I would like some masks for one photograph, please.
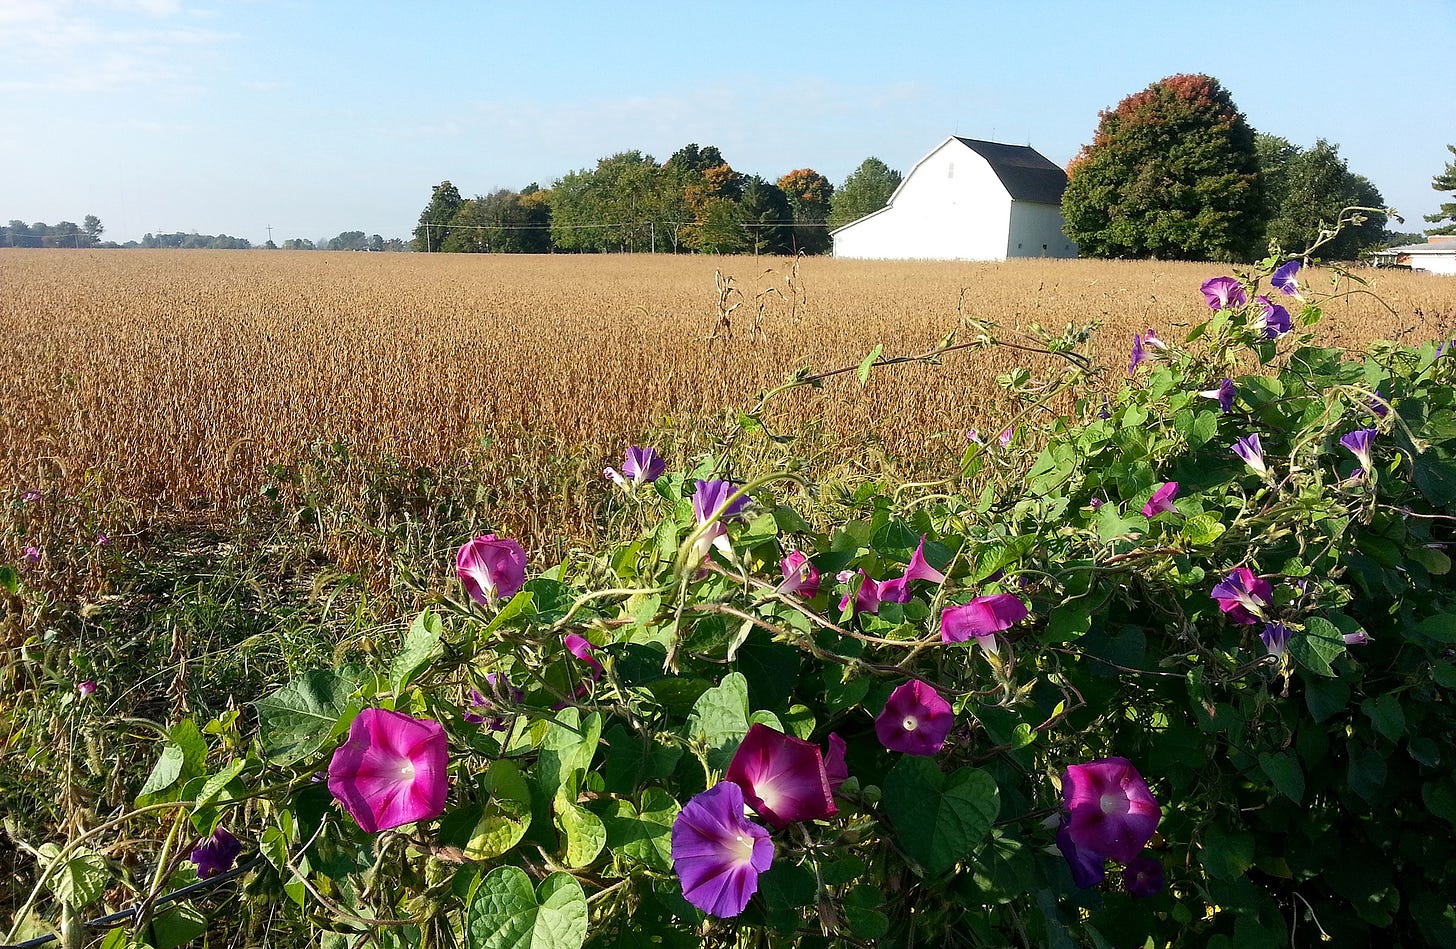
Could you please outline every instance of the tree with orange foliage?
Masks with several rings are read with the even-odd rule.
[[[808,254],[822,253],[828,250],[831,244],[826,223],[834,190],[828,179],[818,172],[808,168],[792,170],[780,178],[777,184],[787,197],[794,219],[793,239],[796,251]]]
[[[1167,77],[1122,100],[1115,109],[1102,111],[1093,142],[1083,148],[1068,166],[1069,182],[1061,200],[1067,235],[1077,242],[1083,256],[1178,259],[1250,260],[1263,252],[1263,189],[1253,131],[1217,79],[1204,75],[1181,74]]]

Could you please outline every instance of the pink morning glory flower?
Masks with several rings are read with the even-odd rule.
[[[42,559],[41,551],[36,546],[26,546],[23,551],[22,556],[26,567],[35,567],[39,565]]]
[[[946,578],[944,574],[929,565],[924,556],[924,548],[927,537],[923,533],[918,544],[904,573],[904,580],[923,580],[935,583],[942,583]]]
[[[1249,467],[1262,476],[1268,474],[1268,469],[1264,461],[1260,439],[1256,432],[1245,437],[1238,438],[1232,447],[1232,451],[1246,463]]]
[[[370,708],[362,710],[351,724],[348,739],[334,753],[328,771],[328,789],[361,828],[372,833],[436,817],[443,812],[448,789],[446,733],[438,722],[384,709]]]
[[[1364,630],[1360,630],[1353,633],[1344,634],[1343,640],[1346,645],[1363,645],[1369,642],[1370,638]]]
[[[630,490],[648,482],[654,482],[665,473],[665,462],[654,449],[632,446],[627,449],[621,473],[610,467],[604,469],[603,474],[623,489]]]
[[[515,594],[525,582],[526,554],[515,540],[488,534],[473,539],[461,547],[457,555],[457,574],[472,599],[483,605],[493,605],[498,598],[507,598]]]
[[[828,746],[823,758],[826,775],[832,792],[837,791],[849,776],[846,760],[846,742],[836,733],[831,733],[828,737]]]
[[[1007,629],[1027,618],[1028,609],[1020,598],[1012,594],[999,593],[979,596],[962,605],[948,607],[943,610],[941,621],[941,636],[944,643],[964,642],[974,637],[981,646],[991,653],[998,653],[998,648],[994,634]]]
[[[1286,295],[1298,295],[1299,291],[1296,276],[1301,266],[1301,262],[1296,259],[1287,262],[1275,270],[1270,279],[1271,285]]]
[[[1132,862],[1152,837],[1161,817],[1160,807],[1142,777],[1127,758],[1110,757],[1078,765],[1068,766],[1062,778],[1064,803],[1068,816],[1066,828],[1067,835],[1079,852],[1125,864]]]
[[[1143,516],[1150,518],[1158,514],[1175,511],[1176,509],[1173,502],[1177,495],[1179,487],[1178,482],[1166,482],[1156,489],[1142,509]]]
[[[93,680],[85,680],[77,684],[78,693],[81,699],[89,698],[97,689],[97,683]]]
[[[190,861],[196,866],[198,878],[207,879],[230,870],[242,850],[242,843],[223,826],[218,826],[209,837],[200,840],[189,856]]]
[[[753,723],[734,755],[723,778],[740,786],[747,803],[774,827],[781,829],[794,821],[823,819],[837,813],[827,772],[820,748],[812,743],[780,732],[761,723]]]
[[[671,835],[671,856],[674,870],[681,882],[683,895],[688,902],[709,915],[725,918],[739,915],[758,888],[759,875],[769,869],[775,854],[768,830],[745,818],[743,792],[735,782],[725,780],[690,799],[674,820]]]
[[[35,489],[26,489],[22,491],[21,500],[24,503],[34,503],[41,500],[41,495],[39,491]]]
[[[858,575],[861,579],[858,590],[854,595],[854,611],[859,612],[878,613],[881,600],[880,591],[881,585],[869,577],[863,568],[859,568]],[[836,576],[840,582],[852,585],[857,574],[849,571],[843,571]],[[849,608],[850,600],[850,592],[846,591],[839,603],[841,613]],[[893,587],[890,592],[897,593]]]
[[[1251,625],[1264,616],[1264,609],[1272,600],[1272,588],[1268,581],[1258,577],[1246,567],[1237,567],[1223,581],[1213,587],[1211,595],[1218,603],[1220,609],[1237,623]]]
[[[1267,623],[1259,635],[1270,655],[1279,658],[1285,654],[1291,631],[1282,623]]]
[[[1217,400],[1221,412],[1227,413],[1232,410],[1235,397],[1235,388],[1230,378],[1223,378],[1216,389],[1203,391],[1199,393],[1201,397]]]
[[[504,731],[508,726],[508,720],[501,715],[488,715],[498,709],[497,703],[492,697],[484,695],[472,687],[471,694],[470,711],[464,712],[462,716],[465,721],[474,724],[486,724],[491,731]],[[513,686],[508,681],[494,673],[488,673],[485,678],[488,685],[493,693],[498,691],[497,682],[503,683],[503,690],[513,704],[519,705],[524,699],[524,691]]]
[[[1371,428],[1355,430],[1341,437],[1340,444],[1353,453],[1360,463],[1361,468],[1368,470],[1373,467],[1373,463],[1371,454],[1372,442],[1377,433],[1377,429]]]
[[[966,436],[968,440],[976,444],[984,447],[984,441],[980,436],[977,428],[972,428],[967,431]]]
[[[1246,305],[1247,297],[1244,288],[1237,279],[1227,276],[1219,276],[1205,281],[1200,287],[1208,305],[1215,310]]]
[[[1144,899],[1154,896],[1163,890],[1165,883],[1165,872],[1162,863],[1155,858],[1146,854],[1142,854],[1127,864],[1122,875],[1123,884],[1128,893],[1135,898]]]
[[[875,721],[876,734],[883,745],[890,750],[917,756],[930,756],[940,751],[953,723],[954,717],[950,704],[930,686],[918,680],[911,680],[896,688],[889,696],[883,710]]]
[[[1008,427],[999,434],[998,439],[999,445],[1003,448],[1009,447],[1013,441],[1015,432],[1013,427]]]
[[[1275,339],[1290,331],[1292,324],[1290,315],[1284,306],[1271,302],[1268,297],[1260,295],[1256,299],[1262,309],[1262,328],[1267,339]]]
[[[777,588],[777,592],[784,594],[796,594],[806,599],[811,599],[818,593],[821,575],[803,552],[795,550],[781,561],[781,570],[784,580]]]

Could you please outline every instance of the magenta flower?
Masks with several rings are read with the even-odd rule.
[[[1232,410],[1235,397],[1235,388],[1230,378],[1223,378],[1216,389],[1203,391],[1199,393],[1201,397],[1217,400],[1221,412],[1227,413]]]
[[[230,870],[243,849],[241,842],[223,826],[218,826],[209,837],[200,840],[189,856],[190,861],[196,866],[198,878],[207,879]]]
[[[827,772],[820,748],[812,743],[785,734],[760,723],[753,723],[740,744],[724,776],[742,789],[745,800],[774,827],[780,829],[795,821],[823,819],[837,813]]]
[[[979,596],[962,605],[948,607],[942,611],[941,636],[944,643],[964,642],[974,637],[981,646],[991,653],[997,653],[998,649],[994,634],[1007,629],[1026,618],[1029,610],[1020,598],[1012,594],[1000,593]]]
[[[328,770],[328,789],[364,831],[372,833],[439,816],[444,808],[448,787],[447,768],[448,758],[445,732],[438,722],[383,709],[371,708],[362,710],[351,723],[348,740],[335,751]]]
[[[41,493],[35,489],[23,489],[20,500],[24,503],[34,503],[41,500]]]
[[[1013,441],[1015,432],[1014,427],[1008,427],[998,436],[998,440],[1000,447],[1005,448],[1009,447]]]
[[[1211,595],[1218,603],[1220,609],[1234,621],[1242,624],[1251,625],[1264,616],[1264,609],[1272,602],[1272,588],[1268,581],[1258,577],[1248,568],[1238,566],[1225,579],[1213,588]]]
[[[1292,324],[1290,315],[1284,306],[1273,303],[1268,297],[1260,295],[1256,299],[1262,310],[1262,328],[1267,339],[1275,339],[1290,331]]]
[[[1067,768],[1062,779],[1064,802],[1068,815],[1066,832],[1078,851],[1126,864],[1134,860],[1151,838],[1160,820],[1161,810],[1142,777],[1126,758],[1111,757]]]
[[[692,505],[697,525],[701,531],[693,546],[692,555],[693,562],[700,563],[706,561],[710,548],[716,547],[725,557],[732,557],[733,553],[724,521],[740,515],[747,503],[747,496],[742,496],[728,503],[728,499],[739,490],[738,486],[723,480],[705,481],[698,480],[696,484]]]
[[[461,547],[457,555],[457,574],[472,599],[483,605],[493,605],[498,598],[507,598],[515,594],[525,582],[526,554],[516,540],[497,537],[493,534],[487,534],[473,539]]]
[[[1287,262],[1275,270],[1270,279],[1271,285],[1286,295],[1298,295],[1299,291],[1296,276],[1301,266],[1301,262],[1296,259]]]
[[[621,473],[610,467],[604,469],[603,474],[624,490],[631,490],[645,483],[655,481],[665,473],[665,462],[654,449],[632,446],[627,449]]]
[[[22,554],[26,567],[35,567],[40,564],[42,557],[41,551],[36,546],[26,546]]]
[[[111,542],[107,534],[102,533],[97,535],[96,542],[97,546],[104,547],[108,546]]]
[[[671,857],[686,900],[709,915],[725,918],[740,914],[758,887],[758,877],[770,867],[775,852],[767,830],[744,817],[744,794],[737,784],[725,780],[689,800],[674,820],[671,835]]]
[[[1262,476],[1268,474],[1269,470],[1264,461],[1260,439],[1256,432],[1245,437],[1238,438],[1232,447],[1232,451],[1239,457],[1251,468]]]
[[[1165,873],[1162,862],[1144,853],[1128,863],[1124,869],[1122,877],[1124,886],[1128,893],[1135,898],[1142,899],[1149,898],[1156,895],[1163,890],[1165,883]]]
[[[1131,360],[1129,368],[1129,374],[1133,373],[1141,363],[1145,361],[1146,355],[1141,334],[1135,334],[1131,354]]]
[[[1374,467],[1371,454],[1372,442],[1377,433],[1375,428],[1367,428],[1351,432],[1341,437],[1340,444],[1354,454],[1359,461],[1361,468],[1368,470]]]
[[[1291,631],[1282,623],[1274,622],[1265,624],[1260,636],[1270,655],[1279,658],[1285,654]]]
[[[1370,638],[1364,630],[1359,630],[1353,633],[1344,634],[1343,640],[1346,645],[1363,645],[1369,642]]]
[[[474,724],[486,724],[491,731],[504,731],[508,726],[508,720],[500,715],[490,715],[478,713],[474,711],[466,711],[461,715],[465,721]],[[524,701],[524,691],[513,686],[508,681],[494,673],[488,673],[485,678],[490,689],[494,694],[500,691],[497,687],[498,682],[504,683],[501,687],[512,703],[518,705]],[[497,702],[491,697],[484,695],[472,687],[470,706],[471,710],[478,709],[486,713],[498,710]]]
[[[878,613],[881,598],[880,593],[881,585],[869,577],[862,567],[857,573],[861,579],[858,590],[854,595],[854,611],[859,612]],[[843,571],[836,576],[841,583],[852,584],[857,574],[847,571]],[[849,608],[850,600],[850,592],[846,591],[839,603],[841,613]],[[890,591],[893,595],[900,591],[892,587]],[[892,600],[892,602],[903,602],[903,600]]]
[[[586,639],[578,634],[572,633],[566,635],[563,639],[563,643],[573,657],[592,668],[592,682],[599,681],[604,671],[603,666],[591,653],[597,648]],[[590,690],[584,681],[576,688],[575,697],[581,697]],[[558,709],[564,707],[565,702],[552,707]]]
[[[1175,511],[1176,509],[1173,502],[1177,495],[1179,487],[1178,482],[1166,482],[1154,491],[1149,500],[1142,509],[1143,516],[1150,518],[1158,514]]]
[[[1106,880],[1105,858],[1089,850],[1082,849],[1072,837],[1067,816],[1063,815],[1059,829],[1056,835],[1056,844],[1067,862],[1076,886],[1085,889],[1096,885]]]
[[[924,548],[926,541],[926,535],[922,534],[918,545],[904,574],[904,580],[924,580],[934,583],[942,583],[946,578],[944,574],[929,565],[924,556]]]
[[[831,791],[835,792],[847,780],[849,775],[846,760],[846,742],[836,733],[831,733],[828,737],[828,748],[824,755],[824,765],[826,774]]]
[[[930,756],[940,751],[953,723],[954,717],[951,707],[932,687],[918,680],[911,680],[896,688],[889,696],[883,710],[875,722],[876,734],[883,745],[890,750],[918,756]]]
[[[1215,310],[1243,306],[1248,300],[1242,284],[1236,279],[1228,276],[1220,276],[1205,281],[1200,287],[1209,306]]]
[[[984,447],[984,442],[980,436],[977,428],[972,428],[967,431],[966,436],[968,440],[980,446]]]
[[[777,592],[783,594],[796,594],[806,599],[811,599],[818,593],[821,575],[803,552],[795,550],[781,561],[781,570],[784,580],[777,588]]]
[[[85,699],[94,694],[97,689],[97,683],[93,680],[88,679],[78,683],[77,688],[80,698]]]

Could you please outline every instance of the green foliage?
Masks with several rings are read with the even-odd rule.
[[[1102,111],[1093,142],[1071,161],[1062,204],[1066,232],[1084,256],[1183,259],[1252,260],[1259,252],[1264,199],[1253,132],[1219,81],[1205,75],[1170,75],[1121,101],[1115,109]]]
[[[831,207],[827,219],[828,229],[833,230],[885,207],[903,179],[901,173],[890,168],[878,158],[871,157],[864,160],[837,190],[833,191],[830,199]]]
[[[433,187],[430,201],[422,211],[417,225],[413,232],[414,238],[411,249],[423,252],[435,252],[441,250],[450,233],[447,226],[463,204],[459,190],[447,180]]]
[[[1320,138],[1311,149],[1301,149],[1275,136],[1256,136],[1269,212],[1265,229],[1268,240],[1294,254],[1321,242],[1324,232],[1333,229],[1343,210],[1350,207],[1383,208],[1384,199],[1367,178],[1350,172],[1337,147]],[[1369,213],[1358,223],[1343,227],[1320,247],[1319,254],[1324,259],[1355,260],[1363,250],[1384,240],[1385,214]]]
[[[1453,200],[1442,203],[1436,213],[1424,216],[1427,222],[1437,224],[1437,227],[1427,229],[1426,233],[1432,235],[1445,235],[1456,234],[1456,195]],[[1442,172],[1432,177],[1432,187],[1435,191],[1456,193],[1456,159],[1447,162]],[[1447,145],[1448,151],[1456,156],[1456,146]]]

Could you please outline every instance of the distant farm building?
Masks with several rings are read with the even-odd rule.
[[[884,208],[832,231],[834,256],[847,258],[1004,260],[1008,258],[1072,258],[1077,256],[1077,246],[1065,236],[1060,201],[1068,179],[1063,169],[1030,147],[951,137],[915,164]]]
[[[1388,248],[1371,255],[1372,261],[1376,266],[1395,267],[1407,267],[1411,269],[1446,275],[1456,275],[1456,236],[1431,236],[1428,243],[1404,245]]]

